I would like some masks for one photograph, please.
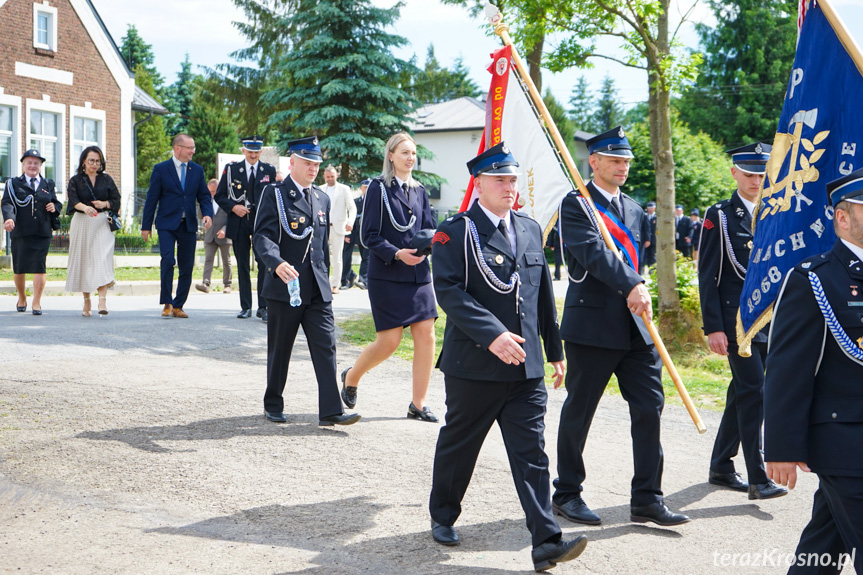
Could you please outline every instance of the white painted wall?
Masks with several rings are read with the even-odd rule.
[[[468,131],[430,132],[419,132],[414,135],[417,143],[429,149],[436,157],[432,160],[423,160],[421,167],[422,171],[432,172],[443,177],[448,181],[441,186],[441,198],[437,200],[431,200],[432,205],[441,211],[458,209],[463,198],[469,179],[466,163],[476,156],[482,135],[482,129]]]

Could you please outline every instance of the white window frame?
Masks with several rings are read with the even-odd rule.
[[[106,132],[106,112],[102,110],[93,109],[89,107],[81,107],[69,105],[69,136],[68,140],[69,160],[68,180],[74,175],[77,169],[77,163],[79,158],[74,156],[75,143],[81,141],[75,139],[75,118],[81,118],[91,120],[95,120],[99,122],[98,140],[97,144],[102,150],[104,155],[106,152],[105,138]]]
[[[58,8],[50,6],[46,0],[43,4],[33,3],[33,44],[34,48],[48,50],[56,52],[58,43]],[[48,43],[42,43],[39,41],[38,28],[38,22],[40,14],[46,16],[48,20]]]
[[[59,115],[59,122],[57,136],[57,163],[55,167],[55,182],[58,195],[64,195],[67,179],[63,177],[67,172],[66,166],[67,142],[65,130],[66,130],[66,116],[67,114],[65,105],[51,102],[46,100],[27,99],[26,122],[26,126],[25,141],[29,149],[30,140],[31,112],[36,111],[52,113]]]
[[[2,94],[2,90],[0,90],[0,105],[13,108],[12,117],[12,139],[10,151],[11,157],[10,176],[15,176],[20,175],[20,166],[17,170],[15,163],[22,155],[21,144],[21,97]]]

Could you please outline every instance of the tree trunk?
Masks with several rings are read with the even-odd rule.
[[[538,92],[541,93],[541,85],[542,81],[541,76],[541,65],[542,53],[544,42],[544,35],[537,42],[530,51],[526,58],[529,70],[529,74]]]
[[[656,43],[648,57],[648,71],[650,84],[649,105],[650,140],[655,172],[657,203],[657,268],[658,316],[679,312],[679,298],[677,290],[674,216],[675,192],[674,162],[671,135],[670,100],[670,85],[662,78],[661,65],[662,58],[668,54],[670,49],[668,41],[668,0],[663,0],[663,12],[659,19]]]

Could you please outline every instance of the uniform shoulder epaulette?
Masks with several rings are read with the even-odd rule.
[[[806,273],[830,261],[832,252],[827,252],[821,254],[815,255],[805,259],[796,265],[795,270]]]
[[[469,212],[465,211],[456,214],[445,219],[444,222],[447,223],[452,222],[465,217],[469,214],[467,213]]]
[[[512,213],[517,216],[524,218],[533,219],[529,214],[514,210],[513,209]]]

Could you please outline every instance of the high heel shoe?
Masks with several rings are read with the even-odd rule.
[[[85,317],[91,317],[91,299],[88,295],[88,297],[84,297],[84,303],[82,311],[82,316]]]
[[[98,312],[100,316],[108,315],[108,311],[106,305],[106,296],[99,296]]]

